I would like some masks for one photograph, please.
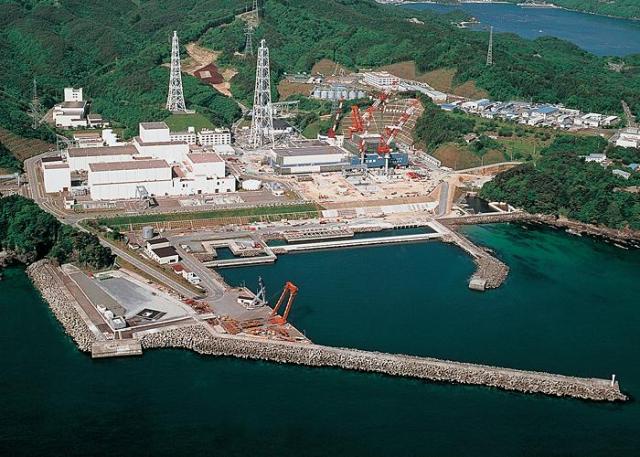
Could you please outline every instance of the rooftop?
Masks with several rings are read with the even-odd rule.
[[[312,146],[308,146],[288,148],[278,148],[273,151],[279,156],[303,156],[308,155],[331,154],[337,154],[344,155],[345,153],[340,149],[334,146],[326,145],[316,145]]]
[[[68,157],[91,157],[115,155],[134,155],[138,153],[135,147],[131,145],[126,145],[124,146],[109,146],[101,147],[79,148],[72,148],[68,149]]]
[[[87,102],[85,101],[65,101],[67,102],[63,102],[59,105],[63,108],[70,109],[77,109],[84,108]]]
[[[60,156],[54,156],[52,157],[44,157],[41,159],[42,163],[55,162],[60,162],[62,161],[62,157]]]
[[[141,146],[158,146],[163,145],[168,146],[183,145],[187,145],[188,143],[184,141],[170,141],[150,142],[146,142],[142,140],[139,136],[138,136],[134,138],[135,142],[139,144]]]
[[[147,240],[147,243],[151,245],[159,244],[163,243],[167,243],[170,241],[166,238],[162,237],[161,238],[157,238],[149,240]]]
[[[170,257],[178,255],[177,251],[176,250],[173,246],[168,246],[170,247],[165,247],[154,249],[152,249],[152,252],[161,258]]]
[[[46,169],[69,169],[69,165],[66,163],[48,163],[50,164],[45,164],[44,167]]]
[[[192,163],[197,164],[210,163],[214,163],[223,162],[223,160],[218,154],[212,153],[192,153],[187,155],[187,157]]]
[[[89,164],[90,170],[93,172],[118,171],[152,169],[157,169],[168,168],[169,164],[164,160],[155,159],[151,160],[137,160],[120,162],[98,163],[93,163]]]
[[[146,130],[148,130],[169,129],[169,128],[165,122],[142,122],[144,123],[140,123],[140,126]]]

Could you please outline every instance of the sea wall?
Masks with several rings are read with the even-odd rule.
[[[570,397],[595,401],[624,401],[628,398],[620,392],[618,383],[600,379],[580,378],[536,372],[532,372],[427,358],[321,346],[317,345],[248,339],[223,335],[214,337],[203,325],[193,325],[186,327],[168,329],[144,334],[139,336],[143,348],[186,348],[202,354],[253,359],[318,367],[335,367],[351,370],[422,379],[439,382],[489,386],[511,391],[526,393],[536,393],[560,397]]]
[[[26,271],[31,280],[49,306],[51,310],[64,328],[66,334],[70,336],[75,342],[81,351],[86,352],[90,352],[92,345],[96,338],[79,314],[76,308],[78,305],[75,299],[68,291],[54,271],[54,268],[48,260],[42,260],[30,265]]]

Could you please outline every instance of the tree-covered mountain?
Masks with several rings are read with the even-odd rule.
[[[0,116],[0,124],[20,134],[34,136],[48,134],[31,130],[25,110],[31,95],[31,80],[37,77],[45,105],[50,106],[62,97],[62,88],[69,85],[82,86],[93,101],[93,109],[133,132],[138,121],[163,119],[167,114],[164,110],[168,70],[160,65],[168,61],[170,49],[169,38],[172,30],[178,30],[182,44],[198,40],[205,45],[224,52],[219,61],[240,70],[233,83],[234,94],[246,101],[253,89],[253,61],[234,54],[244,47],[243,22],[233,16],[247,8],[249,1],[225,0],[114,0],[107,2],[83,2],[79,0],[36,0],[14,1],[0,0]],[[636,112],[640,112],[640,56],[626,58],[626,68],[620,73],[608,70],[606,59],[592,55],[564,41],[548,38],[528,41],[511,34],[498,34],[495,38],[496,65],[489,67],[485,65],[487,34],[453,28],[446,16],[380,5],[371,0],[264,0],[261,24],[256,32],[256,39],[266,38],[271,50],[274,81],[286,72],[307,71],[321,58],[331,58],[352,69],[367,68],[409,60],[415,61],[420,72],[447,67],[456,69],[456,83],[473,80],[497,99],[521,98],[563,103],[587,111],[620,112],[620,98],[625,99]],[[234,102],[190,77],[184,77],[187,102],[217,123],[228,124],[240,114]],[[409,22],[408,18],[417,16],[424,24]]]

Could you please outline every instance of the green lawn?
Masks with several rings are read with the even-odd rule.
[[[291,215],[298,213],[315,213],[317,216],[318,207],[313,204],[302,204],[298,205],[291,205],[267,207],[228,209],[194,212],[167,213],[142,215],[138,216],[124,216],[97,220],[99,224],[108,226],[114,228],[130,224],[135,224],[174,221],[210,219],[215,219],[229,217],[246,217],[276,215]],[[314,214],[309,214],[310,218]]]
[[[186,131],[188,127],[193,126],[196,130],[200,130],[204,128],[214,128],[213,124],[205,115],[198,113],[192,114],[173,114],[164,120],[171,130],[175,132],[180,131]]]

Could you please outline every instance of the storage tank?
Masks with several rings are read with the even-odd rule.
[[[242,188],[243,190],[252,191],[256,191],[260,189],[262,185],[262,183],[260,180],[250,179],[242,182]]]
[[[149,240],[153,238],[154,236],[154,228],[151,226],[144,226],[142,230],[142,238],[145,240]]]

